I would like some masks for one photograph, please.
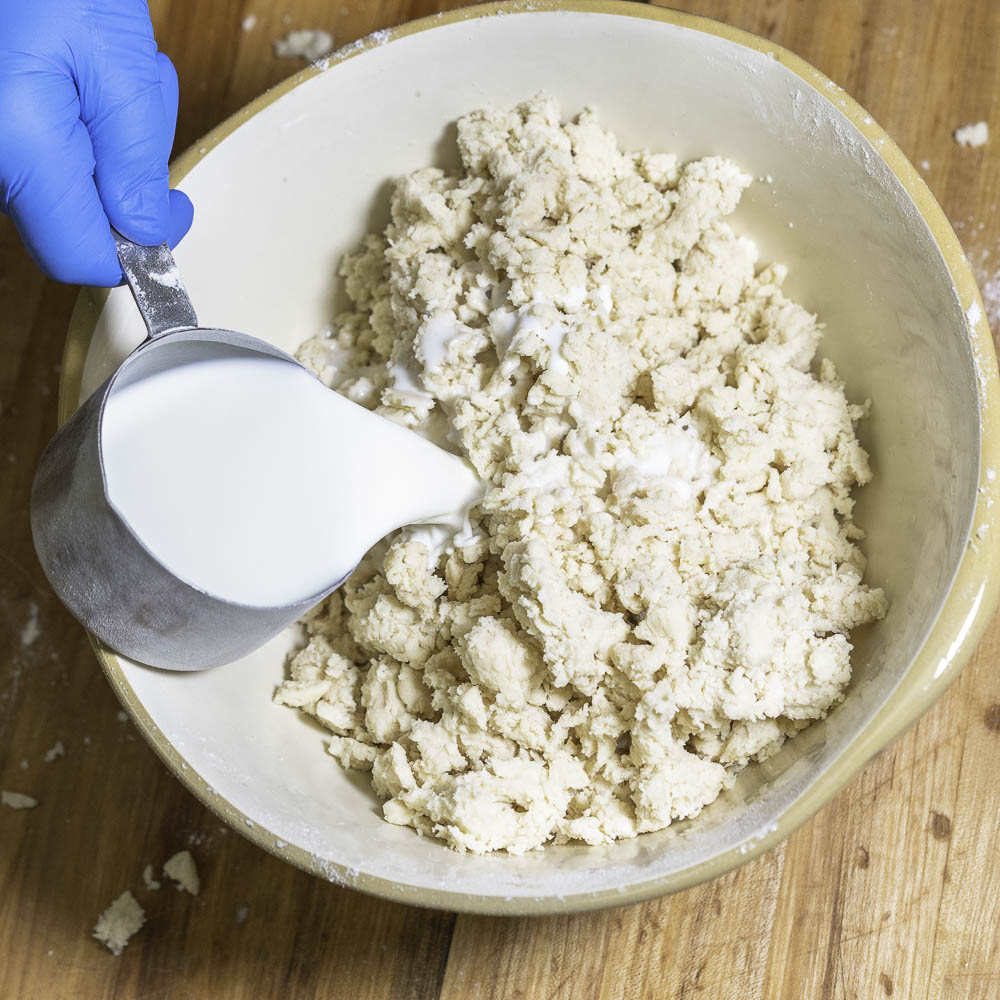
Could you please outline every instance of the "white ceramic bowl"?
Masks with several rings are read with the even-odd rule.
[[[689,157],[724,153],[762,179],[747,192],[734,223],[757,242],[763,259],[789,265],[788,291],[828,324],[822,352],[836,360],[853,399],[873,398],[874,413],[861,429],[878,477],[861,495],[857,518],[868,530],[869,582],[885,587],[893,605],[885,621],[856,634],[855,678],[844,703],[764,765],[749,767],[729,792],[692,821],[608,847],[563,846],[520,858],[464,856],[384,821],[364,778],[346,773],[324,752],[322,732],[298,714],[269,702],[293,636],[281,636],[246,660],[200,674],[170,674],[131,663],[98,646],[99,657],[123,702],[156,750],[190,789],[242,833],[308,871],[382,895],[421,904],[491,912],[542,912],[610,905],[656,895],[719,874],[773,845],[823,803],[871,756],[928,706],[963,664],[996,601],[985,569],[997,553],[987,507],[997,494],[997,388],[993,347],[973,280],[943,214],[899,150],[844,92],[800,60],[766,41],[702,19],[633,4],[589,4],[569,13],[539,2],[532,9],[485,7],[439,16],[363,41],[263,96],[179,158],[174,177],[196,205],[196,223],[176,255],[202,322],[246,331],[291,350],[330,322],[338,292],[335,271],[339,257],[386,218],[388,182],[415,167],[454,160],[452,124],[459,115],[485,103],[511,105],[543,90],[557,97],[568,115],[592,103],[625,147],[653,147]],[[143,336],[128,291],[83,292],[68,342],[62,396],[65,417]]]

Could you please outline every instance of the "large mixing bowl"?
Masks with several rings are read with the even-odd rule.
[[[172,177],[197,205],[196,225],[176,253],[203,324],[241,329],[291,350],[327,325],[335,309],[337,259],[386,218],[388,182],[409,170],[451,158],[455,118],[488,102],[504,107],[546,90],[571,114],[592,103],[626,148],[653,147],[689,157],[724,153],[761,179],[746,193],[734,224],[757,241],[763,259],[789,265],[788,292],[827,323],[821,351],[836,362],[853,400],[873,399],[872,416],[859,431],[873,458],[876,480],[860,492],[856,519],[867,529],[868,581],[885,588],[892,605],[886,620],[855,633],[854,678],[842,704],[767,762],[744,770],[734,788],[693,820],[607,847],[560,846],[521,857],[459,855],[411,830],[388,825],[363,777],[346,773],[324,752],[324,734],[300,715],[269,701],[295,636],[283,635],[249,658],[202,674],[169,674],[135,664],[94,643],[107,677],[145,736],[182,783],[234,828],[286,860],[327,879],[414,904],[496,913],[569,911],[641,900],[716,876],[773,846],[835,794],[860,767],[927,709],[956,675],[977,641],[997,599],[998,534],[990,507],[998,497],[998,388],[994,350],[978,293],[956,237],[922,180],[889,138],[842,90],[799,58],[760,38],[693,16],[627,3],[553,4],[485,6],[434,17],[371,37],[277,87],[222,124],[177,161]],[[63,419],[101,382],[144,334],[127,290],[83,291],[72,322],[60,391]]]

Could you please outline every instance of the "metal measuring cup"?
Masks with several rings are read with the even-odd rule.
[[[128,283],[148,331],[148,337],[58,431],[43,454],[33,483],[30,505],[32,537],[41,565],[58,597],[85,628],[126,657],[155,666],[180,670],[198,670],[226,663],[246,655],[280,632],[342,583],[346,575],[322,591],[290,605],[258,607],[236,603],[200,589],[174,575],[146,547],[108,497],[102,450],[102,420],[107,399],[116,391],[149,374],[182,362],[228,354],[253,353],[281,359],[302,368],[293,357],[264,341],[235,331],[200,327],[168,246],[142,247],[115,233],[119,258]]]

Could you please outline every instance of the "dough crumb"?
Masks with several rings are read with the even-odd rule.
[[[300,58],[310,61],[317,61],[329,55],[333,48],[333,39],[329,32],[321,29],[299,29],[290,32],[282,39],[275,42],[273,47],[275,56],[283,59]]]
[[[39,608],[37,604],[33,602],[29,606],[28,618],[21,631],[20,635],[20,639],[22,647],[29,647],[41,636],[41,630],[38,617],[39,613]]]
[[[252,30],[255,26],[257,22],[257,15],[250,13],[241,19],[241,29],[245,32]]]
[[[198,895],[200,887],[200,879],[194,859],[190,852],[186,850],[181,850],[166,861],[163,867],[164,874],[177,883],[177,891],[186,891],[193,895]]]
[[[45,752],[43,759],[44,763],[50,763],[60,757],[65,756],[65,747],[61,740],[57,740],[55,744],[50,749]]]
[[[249,905],[243,905],[236,910],[235,921],[239,926],[245,923],[248,917],[250,910]]]
[[[120,710],[116,713],[116,717],[119,722],[128,722],[128,715],[124,710]]]
[[[974,148],[984,146],[990,137],[987,121],[980,121],[975,123],[971,123],[958,128],[953,133],[955,142],[961,146]]]
[[[130,939],[145,923],[145,912],[129,890],[126,890],[112,902],[108,908],[101,914],[93,931],[93,936],[110,950],[114,956],[120,955]]]
[[[147,864],[144,868],[142,875],[143,880],[147,890],[153,891],[161,889],[161,882],[155,879],[153,874],[154,870],[152,864]]]
[[[33,808],[38,805],[38,800],[31,796],[23,793],[4,790],[0,792],[0,804],[16,810]]]

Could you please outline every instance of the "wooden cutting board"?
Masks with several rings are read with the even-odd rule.
[[[784,845],[720,880],[659,901],[587,915],[533,919],[456,916],[387,903],[318,881],[265,854],[222,826],[170,776],[119,711],[81,632],[52,596],[32,552],[26,511],[31,473],[54,424],[59,358],[75,290],[46,281],[35,271],[6,220],[0,220],[0,719],[0,787],[30,793],[40,800],[33,810],[0,809],[0,998],[301,998],[567,998],[934,998],[1000,998],[1000,624],[994,623],[968,668],[942,701]],[[978,273],[995,332],[1000,313],[1000,2],[990,0],[700,0],[678,6],[769,36],[812,62],[863,103],[920,168],[954,224]],[[367,32],[455,4],[409,0],[256,0],[150,0],[160,46],[175,59],[181,82],[180,149],[297,66],[272,57],[271,43],[293,27],[324,27],[342,44]],[[118,959],[88,937],[98,912],[127,887],[147,909],[148,923]],[[184,847],[194,852],[203,876],[200,896],[142,889],[141,871]],[[983,150],[960,149],[950,137],[956,125],[991,119],[995,136]],[[44,755],[59,739],[66,754],[46,764]],[[243,31],[240,20],[253,12],[257,24]]]

